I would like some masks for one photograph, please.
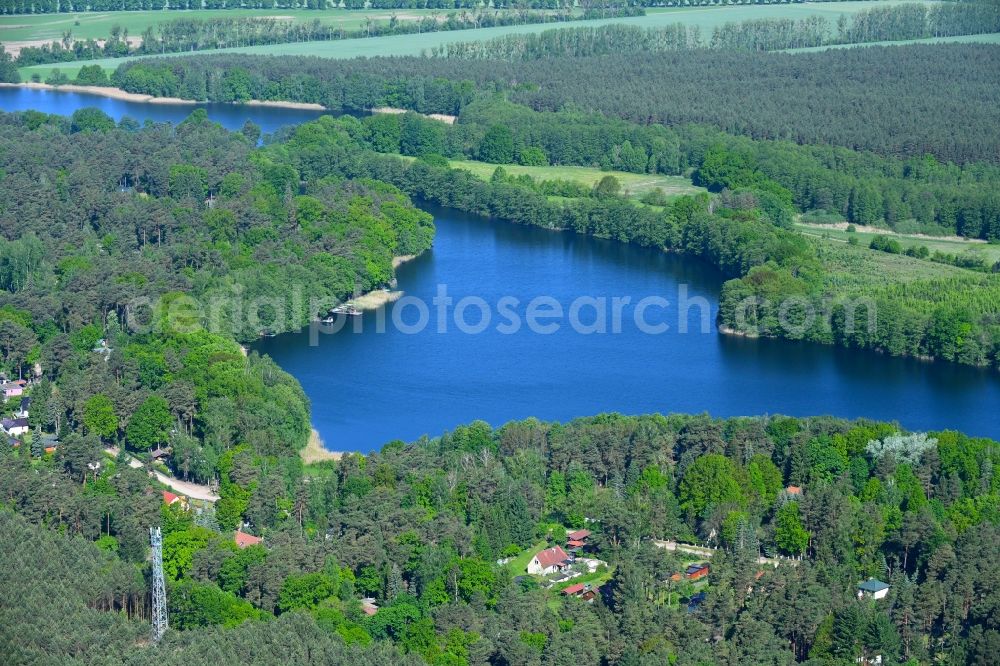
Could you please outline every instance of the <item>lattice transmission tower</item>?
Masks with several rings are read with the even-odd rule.
[[[152,638],[155,643],[162,638],[168,627],[165,584],[162,554],[162,535],[159,527],[150,527],[150,534],[152,553]]]

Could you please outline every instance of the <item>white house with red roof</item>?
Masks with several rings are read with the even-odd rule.
[[[562,547],[558,546],[543,550],[536,554],[529,562],[527,568],[527,573],[535,575],[545,575],[558,572],[569,566],[571,562],[569,557]]]

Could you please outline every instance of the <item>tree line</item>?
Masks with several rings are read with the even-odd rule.
[[[250,98],[320,103],[333,110],[355,111],[387,105],[428,113],[456,114],[479,96],[502,92],[510,99],[539,111],[558,111],[569,107],[645,125],[708,124],[728,133],[762,139],[785,139],[802,144],[832,145],[899,158],[934,156],[945,163],[997,162],[1000,121],[996,104],[991,104],[1000,50],[987,45],[943,44],[887,48],[837,49],[814,53],[789,54],[708,50],[585,57],[562,57],[525,61],[398,58],[333,61],[314,58],[271,58],[260,60],[241,55],[176,57],[167,62],[140,60],[123,63],[111,78],[115,85],[132,92],[232,102],[234,79]]]
[[[697,183],[717,191],[759,184],[763,179],[774,184],[798,212],[865,225],[878,225],[895,231],[947,235],[955,234],[991,241],[1000,240],[1000,200],[991,192],[991,184],[1000,182],[1000,168],[978,162],[962,166],[940,162],[929,156],[899,159],[826,146],[805,146],[786,141],[763,141],[733,136],[701,126],[639,125],[594,114],[575,112],[541,113],[497,99],[480,99],[464,107],[457,123],[447,126],[412,116],[378,115],[362,119],[366,129],[360,140],[377,152],[413,154],[432,153],[499,164],[587,166],[636,173],[695,174]]]
[[[387,21],[378,21],[368,18],[364,27],[350,29],[318,19],[300,22],[279,17],[199,18],[176,19],[151,25],[141,33],[141,42],[135,45],[129,44],[128,31],[116,26],[112,27],[109,38],[104,40],[74,40],[71,31],[67,31],[61,40],[38,46],[24,46],[15,60],[20,67],[43,64],[114,57],[120,57],[311,41],[327,41],[529,24],[572,21],[594,18],[589,12],[561,11],[557,12],[521,11],[516,13],[497,10],[478,9],[472,12],[450,13],[443,17],[426,16],[417,20],[400,20],[394,16]],[[624,8],[611,10],[611,16],[627,16],[642,15],[643,9]]]
[[[930,5],[915,3],[872,8],[856,13],[849,19],[843,15],[835,22],[822,16],[810,16],[800,19],[759,19],[724,23],[703,36],[700,26],[679,23],[655,28],[643,28],[632,25],[614,25],[556,29],[535,33],[505,35],[488,40],[456,42],[434,47],[430,54],[436,57],[499,60],[526,60],[556,57],[587,57],[628,53],[659,52],[701,48],[767,51],[883,41],[989,33],[1000,31],[1000,4],[993,2],[961,2]]]

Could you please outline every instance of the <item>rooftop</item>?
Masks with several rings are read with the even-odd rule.
[[[877,579],[871,578],[858,585],[858,589],[864,591],[873,593],[888,589],[889,589],[890,585]]]
[[[541,567],[546,568],[566,562],[569,558],[566,552],[559,546],[555,546],[541,551],[535,555]]]
[[[254,545],[261,544],[263,540],[261,538],[247,534],[237,529],[234,536],[235,541],[238,547],[245,548]]]

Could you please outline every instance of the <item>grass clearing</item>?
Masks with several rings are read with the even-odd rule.
[[[959,255],[969,252],[980,254],[991,264],[1000,261],[1000,244],[991,244],[969,240],[959,240],[948,238],[937,238],[894,233],[890,230],[874,232],[866,230],[853,232],[827,225],[796,223],[796,228],[808,236],[846,244],[852,236],[857,238],[859,247],[867,248],[874,237],[880,235],[889,236],[898,241],[905,248],[925,246],[932,252],[939,251],[946,254]]]
[[[711,30],[726,23],[757,19],[799,19],[811,16],[824,16],[834,23],[842,15],[849,16],[873,6],[871,2],[849,1],[796,4],[661,8],[648,9],[647,16],[589,20],[558,24],[536,24],[317,42],[304,42],[200,51],[196,53],[244,53],[262,55],[302,55],[337,59],[360,57],[393,56],[412,56],[430,52],[433,47],[451,43],[490,39],[509,34],[536,33],[560,27],[578,27],[623,24],[652,28],[679,23],[699,26],[705,40],[711,38]],[[47,25],[44,21],[68,21],[72,29],[74,20],[80,20],[83,29],[83,19],[72,15],[46,15],[42,16],[0,16],[0,40],[23,39],[39,39],[38,34],[53,35],[58,39],[67,24]],[[165,20],[182,15],[188,18],[196,14],[210,16],[211,9],[194,12],[111,12],[104,15],[121,15],[103,19],[87,30],[109,29],[116,19],[124,28],[131,22],[129,34],[136,37],[150,21]],[[287,15],[302,20],[341,20],[346,28],[363,25],[366,16],[390,16],[392,11],[366,11],[330,10],[319,11],[257,10],[258,15]],[[20,69],[22,78],[29,81],[32,74],[39,74],[43,80],[57,67],[72,78],[83,65],[97,64],[110,71],[129,58],[108,58],[57,65],[41,65]],[[430,14],[444,15],[448,13],[425,10],[401,10],[397,16],[418,15],[420,11]],[[878,6],[903,4],[906,0],[882,0]],[[28,21],[38,21],[36,28],[4,27],[28,25]],[[251,12],[255,10],[217,10],[224,16],[236,11]],[[149,57],[173,57],[191,54],[183,53]]]
[[[681,176],[667,176],[656,174],[639,174],[616,171],[603,171],[596,168],[572,166],[537,166],[499,165],[467,160],[449,160],[449,164],[453,168],[466,170],[487,181],[498,166],[502,166],[508,173],[516,176],[526,174],[537,180],[565,180],[579,183],[587,187],[592,187],[605,176],[610,175],[618,179],[622,186],[623,192],[634,198],[639,198],[646,193],[658,187],[662,189],[668,197],[703,192],[704,188],[694,186],[689,179]]]
[[[503,565],[511,571],[512,575],[525,575],[527,566],[535,554],[548,547],[548,541],[542,540],[519,554]]]

